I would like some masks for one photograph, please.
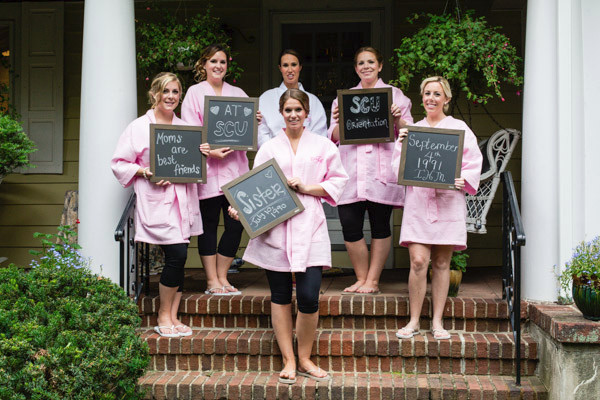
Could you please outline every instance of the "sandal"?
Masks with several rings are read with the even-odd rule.
[[[437,340],[444,340],[449,339],[452,337],[451,336],[447,330],[443,329],[433,329],[431,330],[433,337]]]
[[[331,376],[328,374],[322,377],[316,376],[312,374],[315,372],[321,371],[321,367],[319,367],[315,369],[306,370],[308,371],[303,372],[299,370],[297,372],[298,375],[306,377],[312,379],[316,381],[327,381],[331,380]]]
[[[175,331],[178,333],[178,336],[183,337],[191,336],[193,333],[193,332],[190,327],[186,325],[182,324],[174,326]],[[181,328],[181,329],[185,329],[187,328],[191,330],[188,331],[182,331],[178,330]]]
[[[396,336],[400,339],[409,339],[416,335],[420,334],[419,329],[420,328],[414,329],[407,326],[406,326],[396,331]]]
[[[292,378],[290,378],[290,376],[292,373],[296,373],[296,371],[292,370],[282,370],[278,379],[279,383],[288,384],[295,384],[297,380],[296,377]],[[287,374],[287,378],[280,375],[283,373]]]
[[[223,286],[223,290],[224,289],[226,294],[232,296],[237,295],[241,295],[242,293],[242,292],[238,290],[232,285]],[[234,289],[236,290],[230,291],[228,290],[229,288]]]
[[[206,289],[204,293],[206,294],[218,296],[228,296],[230,295],[227,291],[226,293],[224,287],[213,287],[213,288]]]
[[[154,327],[154,331],[160,335],[162,337],[174,338],[180,336],[179,333],[174,332],[175,328],[172,324],[169,328],[169,326],[156,326]],[[167,329],[171,330],[171,333],[163,333],[162,331],[163,329]]]

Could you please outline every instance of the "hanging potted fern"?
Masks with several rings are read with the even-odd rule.
[[[157,73],[165,71],[177,73],[180,77],[185,88],[193,84],[193,66],[200,56],[204,48],[211,44],[218,43],[229,47],[231,39],[218,18],[211,15],[212,5],[208,5],[204,12],[189,16],[180,14],[186,13],[173,14],[170,10],[158,7],[155,2],[150,4],[136,21],[136,44],[137,52],[136,56],[138,75],[149,84],[152,79]],[[242,70],[234,60],[230,59],[228,63],[228,77],[235,82],[241,75]]]
[[[391,62],[397,77],[391,82],[403,90],[407,90],[411,82],[419,82],[426,77],[436,75],[444,76],[449,82],[453,91],[453,97],[450,106],[450,114],[462,114],[458,101],[462,96],[466,96],[469,115],[471,104],[481,105],[486,110],[485,105],[494,98],[504,101],[503,91],[507,85],[514,87],[520,95],[519,87],[523,84],[522,67],[522,60],[517,54],[516,48],[512,46],[508,37],[499,31],[500,27],[490,26],[484,17],[475,17],[473,9],[461,14],[458,8],[454,14],[446,13],[442,15],[426,14],[415,14],[407,20],[412,24],[425,20],[426,24],[412,36],[404,38],[399,47],[395,49]],[[464,122],[470,123],[470,118]]]

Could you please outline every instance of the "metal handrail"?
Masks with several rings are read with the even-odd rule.
[[[143,290],[148,294],[149,288],[149,247],[147,243],[136,243],[134,239],[135,237],[135,224],[134,220],[136,203],[136,194],[132,193],[126,205],[115,230],[114,237],[120,244],[120,285],[130,297],[131,295],[136,303]]]
[[[520,252],[521,248],[526,242],[526,238],[523,226],[515,189],[510,171],[506,171],[501,174],[501,178],[503,183],[503,204],[502,221],[503,255],[502,283],[503,287],[503,299],[507,300],[514,340],[515,340],[516,362],[516,384],[520,386],[521,380],[521,256]]]

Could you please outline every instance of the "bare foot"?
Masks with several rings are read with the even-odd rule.
[[[176,333],[185,334],[190,334],[192,333],[192,329],[188,326],[184,324],[178,319],[172,319],[174,327],[174,329]]]
[[[306,360],[300,361],[299,359],[299,364],[298,371],[303,373],[307,373],[307,372],[311,375],[317,378],[324,378],[328,376],[328,373],[324,370],[318,367],[309,359],[310,360]]]
[[[357,293],[372,294],[378,294],[379,292],[379,288],[377,283],[366,283],[356,290]]]
[[[350,286],[345,288],[343,291],[345,292],[352,293],[357,292],[360,287],[366,282],[363,281],[357,281],[357,282]]]

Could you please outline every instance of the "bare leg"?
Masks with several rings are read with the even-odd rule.
[[[444,246],[432,246],[432,268],[433,272],[432,277],[432,285],[431,289],[432,295],[433,314],[432,323],[432,329],[443,329],[442,317],[447,297],[449,285],[449,268],[453,250],[453,246],[449,245]]]
[[[371,293],[379,290],[379,281],[386,260],[389,254],[391,246],[391,235],[390,237],[381,239],[371,239],[371,252],[370,263],[365,284],[361,288],[356,291],[360,293]]]
[[[159,296],[160,304],[159,308],[157,322],[158,320],[158,326],[169,327],[169,329],[161,329],[161,333],[167,334],[176,333],[170,329],[174,324],[171,315],[174,299],[178,289],[178,287],[171,287],[165,286],[159,283]]]
[[[219,285],[223,287],[228,287],[224,289],[227,292],[235,292],[237,289],[230,284],[227,278],[227,273],[229,269],[234,258],[225,256],[217,253],[216,258],[216,272],[218,277]]]
[[[176,328],[176,332],[190,332],[191,328],[183,324],[178,318],[178,311],[182,295],[182,292],[176,292],[174,296],[173,301],[171,308],[171,319],[172,323]]]
[[[292,336],[293,324],[291,312],[291,304],[283,305],[271,303],[271,318],[277,342],[282,355],[283,363],[283,369],[280,374],[280,377],[292,379],[296,376],[296,362],[293,350],[293,343]]]
[[[353,266],[357,278],[357,282],[350,286],[344,289],[344,292],[356,292],[359,288],[365,284],[369,269],[369,252],[364,238],[355,242],[349,242],[345,241],[345,245],[351,262]]]
[[[311,374],[317,377],[323,377],[327,376],[327,372],[319,369],[317,367],[310,359],[312,349],[315,338],[316,330],[318,323],[318,311],[309,315],[298,311],[296,323],[296,334],[298,342],[298,362],[299,366],[303,372],[310,371],[312,370]]]
[[[429,245],[413,243],[408,245],[410,260],[409,286],[410,318],[409,322],[406,326],[412,329],[418,329],[420,316],[424,299],[426,293],[427,281],[426,275],[430,258],[431,248]]]
[[[218,292],[221,293],[222,291],[222,286],[218,277],[217,266],[217,255],[201,256],[200,257],[205,270],[206,275],[207,279],[207,289],[219,288]]]

